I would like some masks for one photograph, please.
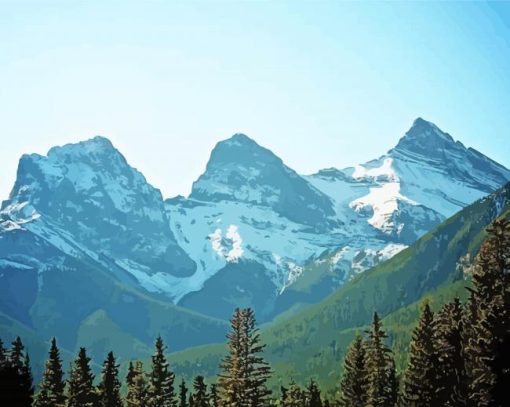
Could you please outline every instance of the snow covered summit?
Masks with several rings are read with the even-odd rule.
[[[183,276],[193,274],[195,265],[176,243],[169,226],[169,222],[160,191],[149,184],[141,173],[129,165],[124,157],[106,138],[99,136],[89,140],[50,149],[46,156],[35,154],[22,156],[19,163],[16,182],[8,200],[3,202],[0,214],[0,224],[12,222],[62,247],[68,245],[81,247],[87,251],[107,257],[120,264],[130,264],[150,270],[161,270],[172,275]]]
[[[123,283],[207,315],[227,319],[236,305],[254,306],[261,321],[269,319],[298,303],[318,301],[353,276],[396,254],[458,210],[499,187],[510,179],[510,171],[477,151],[466,147],[433,124],[419,118],[395,146],[379,158],[346,169],[328,168],[309,176],[299,175],[274,154],[245,135],[237,134],[215,145],[203,174],[194,183],[190,196],[163,201],[160,191],[149,184],[141,173],[132,167],[107,139],[98,137],[83,142],[52,148],[47,155],[24,155],[20,161],[16,183],[8,200],[4,201],[0,213],[0,267],[22,270],[27,267],[37,271],[36,287],[43,286],[49,269],[65,272],[69,259],[87,259]],[[12,271],[0,275],[13,276]]]

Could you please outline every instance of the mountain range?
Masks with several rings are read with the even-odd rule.
[[[347,349],[357,335],[369,330],[374,310],[382,317],[383,328],[387,334],[387,342],[395,354],[398,372],[403,372],[408,362],[407,356],[412,332],[417,325],[423,302],[427,301],[435,312],[444,304],[458,298],[463,301],[467,300],[473,261],[486,235],[486,228],[497,218],[510,219],[510,182],[503,187],[466,207],[434,228],[410,246],[390,259],[362,273],[313,306],[291,315],[285,313],[261,328],[261,341],[266,345],[264,355],[274,369],[271,386],[275,393],[291,379],[304,386],[309,382],[311,376],[320,383],[327,394],[332,398],[338,390],[343,362]],[[211,380],[219,371],[220,362],[228,351],[224,343],[191,348],[171,355],[172,365],[177,375],[190,379],[201,373]]]
[[[23,331],[44,342],[56,334],[65,349],[72,351],[80,344],[89,346],[93,355],[102,355],[114,341],[121,357],[150,355],[150,344],[158,332],[167,337],[172,351],[222,340],[234,306],[252,306],[262,322],[294,313],[322,300],[369,269],[397,255],[446,219],[477,200],[497,190],[510,179],[510,171],[479,152],[465,146],[431,123],[418,118],[394,148],[378,158],[348,169],[328,168],[304,177],[284,164],[279,157],[241,133],[215,145],[204,173],[194,182],[190,196],[164,199],[160,191],[149,184],[140,172],[132,167],[108,139],[102,137],[50,149],[46,156],[31,154],[20,158],[16,181],[9,198],[2,203],[0,214],[0,328],[8,334]]]

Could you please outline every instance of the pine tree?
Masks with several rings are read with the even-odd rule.
[[[127,388],[126,403],[127,407],[147,407],[147,384],[143,367],[143,363],[141,361],[137,361],[133,367],[133,362],[130,362],[126,379]]]
[[[11,347],[10,354],[10,362],[11,366],[12,366],[20,372],[23,366],[24,354],[24,346],[19,336],[17,336],[13,342]]]
[[[428,303],[425,303],[422,310],[418,325],[414,330],[410,346],[408,366],[405,375],[403,401],[406,406],[419,407],[424,407],[437,405],[436,392],[438,385],[436,374],[438,367],[438,362],[436,359],[436,352],[434,344],[434,316]]]
[[[2,344],[1,351],[3,355],[0,367],[0,405],[26,407],[31,407],[33,400],[34,388],[29,356],[24,350],[24,346],[20,338],[18,336],[12,343],[8,358]]]
[[[194,378],[193,387],[194,390],[193,395],[193,400],[194,402],[193,407],[208,407],[208,402],[207,387],[204,381],[204,376],[199,375]]]
[[[4,347],[3,342],[0,338],[0,369],[2,369],[5,365],[7,361],[7,352],[5,348]]]
[[[121,384],[118,378],[118,367],[113,352],[109,352],[106,359],[103,364],[100,384],[98,386],[98,407],[122,407],[123,404],[121,399],[120,392]]]
[[[82,347],[79,352],[78,355],[73,364],[70,372],[68,384],[68,402],[67,407],[94,407],[96,400],[96,394],[93,385],[94,376],[90,367],[90,359],[86,354],[86,349]]]
[[[152,369],[149,376],[148,403],[149,407],[172,407],[176,404],[173,384],[175,377],[174,373],[169,369],[169,365],[164,354],[165,348],[161,336],[157,337],[155,347],[155,352],[152,358]]]
[[[22,367],[20,377],[23,399],[22,403],[20,405],[32,406],[34,397],[34,390],[33,377],[31,368],[30,363],[30,359],[28,353],[25,353]]]
[[[280,406],[284,405],[286,397],[287,397],[288,390],[289,389],[283,386],[280,386],[280,392],[281,396],[280,397],[279,404]]]
[[[434,341],[436,350],[436,359],[438,366],[436,370],[437,376],[436,381],[437,385],[436,392],[436,403],[441,406],[450,407],[464,404],[466,391],[466,373],[462,346],[463,340],[463,307],[458,298],[455,298],[453,302],[445,304],[435,317]]]
[[[267,362],[260,355],[266,346],[260,343],[260,335],[256,323],[254,311],[249,308],[242,310],[243,326],[243,331],[242,338],[244,359],[246,364],[245,368],[246,378],[246,395],[248,399],[248,406],[253,407],[264,406],[268,401],[271,391],[267,388],[266,384],[271,374],[271,370]]]
[[[46,361],[45,368],[39,390],[34,405],[36,407],[55,407],[64,405],[66,399],[64,391],[65,391],[65,382],[63,379],[64,374],[62,367],[62,362],[55,338],[52,338],[50,347],[48,360]]]
[[[283,401],[283,407],[305,407],[306,401],[306,395],[298,385],[292,380],[289,385],[289,387],[286,392]]]
[[[221,405],[232,407],[255,407],[267,405],[268,397],[271,393],[266,387],[266,383],[270,375],[270,367],[260,355],[266,345],[260,344],[260,336],[255,324],[255,319],[253,311],[248,309],[236,309],[231,322],[231,332],[227,335],[229,352],[220,365],[222,372],[219,377],[218,385],[220,392]]]
[[[217,390],[217,385],[215,384],[211,384],[211,387],[209,401],[210,407],[219,407],[219,396]]]
[[[367,345],[367,360],[366,364],[368,379],[367,406],[372,407],[394,407],[397,401],[397,396],[395,385],[396,376],[393,355],[391,351],[384,343],[386,336],[385,332],[381,329],[382,325],[377,313],[374,313],[372,326],[372,330],[368,332],[369,338]]]
[[[184,379],[182,379],[181,383],[179,386],[179,407],[188,407],[187,398],[187,394],[188,390],[185,383]]]
[[[388,382],[387,387],[387,401],[388,405],[393,406],[397,406],[399,402],[399,389],[400,385],[396,370],[395,361],[392,355],[389,359],[387,374],[387,378]]]
[[[307,388],[306,397],[306,407],[321,407],[323,406],[321,398],[321,393],[316,382],[314,380],[310,380],[310,382]]]
[[[340,400],[343,407],[352,407],[363,406],[367,403],[368,379],[366,367],[366,351],[362,336],[358,335],[352,343],[348,350],[344,360],[344,364],[343,375],[340,388],[341,392]]]
[[[483,243],[475,260],[472,275],[472,287],[468,307],[474,325],[469,329],[470,333],[465,344],[469,379],[468,404],[475,406],[502,406],[507,402],[506,392],[510,385],[510,363],[508,352],[510,343],[510,221],[503,219],[495,220],[487,230],[488,236]]]
[[[222,372],[219,376],[218,384],[220,391],[220,395],[221,405],[225,407],[238,407],[243,406],[242,401],[242,394],[243,389],[242,372],[243,365],[241,344],[242,326],[242,317],[241,310],[237,307],[230,322],[231,326],[231,331],[227,334],[228,346],[228,353],[225,357],[220,365]]]

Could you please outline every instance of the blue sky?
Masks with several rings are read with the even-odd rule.
[[[510,167],[510,3],[392,3],[372,2],[356,3],[304,1],[200,2],[24,1],[0,2],[0,199],[6,198],[13,184],[18,160],[23,152],[45,153],[51,146],[82,140],[100,134],[110,138],[132,165],[138,168],[166,197],[189,192],[192,181],[200,175],[216,142],[242,131],[279,155],[290,167],[306,174],[328,166],[344,167],[375,158],[393,146],[419,115],[471,146]]]

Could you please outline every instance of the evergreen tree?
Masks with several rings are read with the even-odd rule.
[[[17,369],[20,373],[24,363],[24,346],[19,336],[17,336],[11,345],[10,356],[10,365]]]
[[[209,401],[209,405],[212,407],[219,407],[219,396],[217,390],[217,385],[215,384],[211,384],[211,387]]]
[[[220,366],[222,370],[218,382],[221,405],[232,407],[255,407],[267,405],[268,397],[271,393],[266,387],[266,383],[270,375],[270,367],[259,354],[263,351],[265,345],[260,344],[260,337],[259,332],[255,325],[255,319],[253,311],[248,309],[236,309],[231,322],[231,332],[227,335],[229,353],[223,360]]]
[[[222,372],[219,376],[218,384],[220,391],[220,398],[222,406],[227,407],[238,407],[243,406],[241,393],[243,384],[242,377],[242,354],[241,345],[242,323],[242,316],[240,308],[236,308],[233,316],[230,322],[231,330],[227,335],[228,345],[228,353],[225,357],[220,365]]]
[[[243,358],[246,364],[245,368],[246,378],[246,395],[249,401],[248,405],[252,407],[264,406],[268,401],[271,391],[267,388],[266,384],[271,374],[271,370],[268,364],[261,355],[266,345],[260,343],[260,335],[256,323],[254,311],[250,308],[247,308],[242,311],[243,325],[243,332],[242,336],[243,342]]]
[[[469,376],[468,404],[475,406],[504,406],[507,402],[506,392],[510,385],[510,363],[508,353],[510,345],[510,223],[507,219],[498,219],[487,229],[488,235],[483,243],[475,260],[472,275],[472,287],[467,310],[472,314],[467,318],[474,322],[466,338],[465,346],[467,369]]]
[[[194,390],[193,395],[193,403],[194,401],[193,407],[208,407],[208,402],[207,387],[204,381],[204,376],[199,375],[194,378],[193,387]]]
[[[24,358],[23,364],[20,375],[22,392],[24,399],[21,405],[27,405],[32,406],[34,397],[34,390],[33,377],[31,368],[30,363],[30,359],[28,353],[25,353]]]
[[[181,383],[179,386],[179,407],[188,407],[187,398],[187,394],[188,390],[185,383],[184,379],[182,379]]]
[[[438,364],[436,371],[437,374],[436,403],[441,406],[450,407],[462,405],[464,404],[467,391],[466,386],[466,373],[462,346],[463,340],[463,307],[458,298],[455,298],[453,302],[445,304],[435,317],[434,341],[436,349],[436,360]]]
[[[287,397],[288,388],[284,387],[285,386],[280,386],[280,391],[281,395],[280,397],[279,404],[280,406],[284,405],[286,397]]]
[[[101,377],[101,381],[98,387],[98,407],[122,407],[123,404],[121,399],[120,392],[121,384],[118,378],[118,367],[113,352],[109,352],[106,359],[103,364]]]
[[[0,338],[0,369],[2,369],[5,365],[7,361],[7,352],[5,348],[4,347],[3,342]]]
[[[372,407],[394,407],[397,401],[398,395],[396,391],[395,384],[396,376],[393,355],[390,349],[386,347],[384,341],[387,336],[381,328],[382,324],[377,313],[374,313],[372,325],[372,330],[368,332],[369,338],[367,345],[367,360],[366,364],[368,379],[367,406]]]
[[[194,407],[194,399],[193,394],[190,393],[188,401],[188,404],[190,407]]]
[[[69,377],[68,386],[68,402],[67,407],[95,407],[96,395],[93,385],[94,376],[90,367],[90,359],[86,354],[86,349],[82,346],[72,366]]]
[[[31,407],[33,400],[33,395],[34,391],[32,374],[30,366],[30,362],[28,354],[24,350],[24,345],[18,336],[13,342],[9,354],[9,358],[2,344],[1,348],[2,358],[0,365],[0,405],[22,407]]]
[[[394,357],[392,355],[389,359],[387,374],[388,379],[387,403],[391,406],[397,406],[399,402],[399,398],[400,394],[399,395],[400,386],[399,379],[397,375]]]
[[[306,401],[306,395],[298,385],[292,380],[289,385],[289,387],[286,392],[283,401],[283,407],[305,407]]]
[[[306,397],[306,407],[321,407],[323,406],[321,398],[321,393],[316,382],[314,380],[310,380],[310,382],[307,388]]]
[[[155,352],[152,358],[152,369],[149,376],[148,403],[149,407],[173,407],[176,403],[174,389],[173,385],[175,377],[174,373],[170,370],[169,365],[164,354],[165,348],[161,336],[157,337],[155,345]]]
[[[366,365],[366,351],[362,336],[358,335],[352,343],[348,350],[344,360],[343,376],[341,382],[341,394],[340,399],[342,407],[350,407],[365,406],[367,402],[368,380]]]
[[[126,379],[127,388],[126,403],[127,407],[147,407],[147,381],[146,381],[143,367],[143,363],[141,361],[137,361],[133,367],[133,362],[130,362]]]
[[[45,369],[34,406],[37,407],[55,407],[64,405],[66,399],[64,391],[65,391],[65,382],[63,378],[64,375],[62,367],[62,362],[55,338],[52,338],[50,347],[48,360],[46,362]]]
[[[436,394],[436,390],[438,386],[437,377],[438,363],[436,357],[436,352],[434,344],[434,316],[428,303],[425,303],[422,310],[418,325],[413,331],[412,340],[410,346],[408,366],[405,375],[403,401],[406,406],[419,407],[424,407],[437,405]]]

